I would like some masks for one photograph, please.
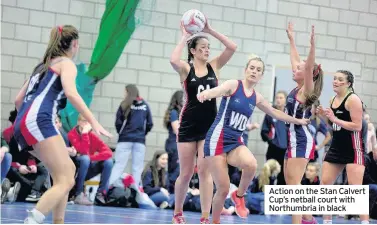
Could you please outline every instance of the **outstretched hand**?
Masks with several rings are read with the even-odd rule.
[[[315,27],[316,26],[312,25],[311,34],[310,43],[313,47],[315,44]]]
[[[287,35],[289,39],[289,40],[293,40],[293,25],[290,21],[288,24],[287,30],[286,28]]]
[[[93,123],[92,128],[95,133],[100,136],[102,135],[108,137],[108,138],[112,138],[112,134],[103,128],[102,125],[101,126],[98,122],[94,122],[96,123]]]
[[[304,125],[304,126],[309,124],[310,123],[310,119],[298,119],[298,124],[300,125]]]
[[[197,96],[198,101],[202,103],[207,100],[208,100],[208,95],[207,97],[206,91],[202,91],[204,92],[199,93]]]

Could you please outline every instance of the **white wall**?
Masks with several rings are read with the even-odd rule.
[[[179,30],[179,19],[186,10],[193,8],[203,11],[208,17],[213,28],[227,35],[238,43],[238,51],[221,72],[221,77],[225,79],[241,77],[248,55],[254,53],[261,55],[269,65],[289,66],[289,48],[285,30],[288,21],[293,21],[296,25],[296,38],[300,53],[304,56],[308,53],[310,24],[315,24],[317,33],[317,60],[327,72],[333,72],[338,69],[349,69],[356,75],[356,90],[370,109],[373,119],[377,122],[377,45],[377,0],[369,0],[224,0],[156,0],[156,4],[151,13],[151,19],[149,23],[138,28],[130,41],[112,74],[98,84],[92,108],[102,124],[115,134],[114,123],[115,111],[122,97],[125,83],[137,83],[142,95],[150,103],[155,126],[147,138],[148,160],[155,149],[163,149],[167,133],[162,124],[163,116],[172,93],[180,88],[178,76],[171,67],[168,59],[181,34]],[[100,19],[105,7],[105,0],[2,0],[2,27],[1,82],[2,129],[5,126],[9,111],[13,108],[13,101],[20,87],[42,55],[48,41],[50,28],[59,24],[73,24],[80,30],[80,50],[79,59],[88,64],[97,37]],[[264,143],[260,141],[259,131],[250,133],[249,146],[256,155],[260,166],[263,164],[265,148]],[[257,89],[267,97],[272,95],[272,82],[271,71],[267,71],[263,80]],[[222,47],[218,41],[211,40],[212,55],[219,53]],[[255,116],[255,121],[262,122],[263,115],[259,111]],[[111,143],[116,143],[116,138]]]

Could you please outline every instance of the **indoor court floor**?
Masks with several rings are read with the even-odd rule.
[[[92,206],[72,205],[68,205],[65,223],[86,224],[92,224],[96,223],[107,224],[171,224],[172,214],[172,210],[150,210],[134,208],[124,208],[108,207]],[[246,219],[242,219],[234,215],[235,216],[223,216],[221,223],[226,224],[287,224],[291,223],[291,216],[275,216],[251,215]],[[22,203],[15,203],[11,204],[5,204],[1,205],[1,224],[22,223],[27,214],[26,210],[33,208],[34,204]],[[195,224],[199,223],[200,214],[195,212],[185,212],[187,223]],[[345,220],[342,218],[334,218],[333,223],[342,224],[359,224],[359,220]],[[45,223],[51,223],[51,215],[46,219]],[[317,219],[320,224],[322,221],[318,216]],[[373,220],[371,224],[377,224],[377,221]]]

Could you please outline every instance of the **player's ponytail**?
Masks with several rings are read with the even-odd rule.
[[[258,189],[261,189],[263,193],[264,191],[264,186],[266,185],[270,185],[270,177],[273,175],[279,174],[281,170],[281,165],[274,159],[269,159],[264,165],[262,171],[260,175],[259,175]]]
[[[314,65],[313,74],[314,88],[312,92],[308,93],[305,94],[305,98],[306,100],[304,105],[304,109],[307,109],[311,107],[319,98],[321,94],[323,87],[323,71],[320,64],[318,65],[316,64]]]
[[[56,52],[58,52],[60,50],[58,46],[59,43],[61,39],[61,29],[63,29],[59,26],[60,27],[55,27],[51,30],[49,44],[48,42],[48,46],[44,55],[43,61],[44,67],[43,71],[47,71],[48,68],[51,62],[53,54]]]
[[[50,35],[50,39],[46,50],[43,58],[43,62],[44,66],[43,71],[47,71],[52,59],[57,57],[64,56],[66,55],[67,51],[71,48],[71,44],[73,40],[77,40],[79,38],[78,31],[76,28],[70,25],[66,25],[62,26],[59,26],[52,28]]]

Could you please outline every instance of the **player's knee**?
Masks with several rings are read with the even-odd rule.
[[[66,184],[66,188],[68,188],[68,191],[72,189],[74,187],[75,183],[75,179],[76,167],[74,163],[72,162],[71,162],[67,170],[67,172],[65,176],[64,181],[65,179],[67,183]]]
[[[229,184],[225,185],[227,184],[222,184],[217,186],[216,194],[222,198],[224,198],[224,200],[227,196],[229,192],[230,185]]]
[[[72,177],[69,173],[69,171],[68,170],[65,174],[61,174],[61,175],[55,178],[54,182],[54,186],[56,185],[60,187],[60,190],[64,192],[68,192],[74,187],[75,183],[75,180],[73,175]]]
[[[179,176],[180,179],[184,182],[189,182],[191,179],[193,175],[193,170],[191,170],[181,169]]]
[[[198,172],[199,178],[205,179],[209,177],[211,176],[209,175],[211,175],[209,170],[208,168],[203,166],[203,165],[199,166],[198,167]]]
[[[296,173],[291,171],[289,173],[288,170],[285,174],[285,178],[287,185],[299,185],[301,182],[301,178],[300,177],[299,175],[298,177]]]
[[[76,172],[76,167],[74,163],[72,162],[69,167],[70,169],[71,175],[73,175],[73,178]]]
[[[250,166],[250,168],[254,173],[257,169],[257,165],[258,166],[256,162],[254,164],[253,162]]]
[[[66,187],[68,191],[68,192],[73,188],[75,184],[75,180],[74,177],[71,177],[67,178],[67,183]]]
[[[326,177],[322,177],[321,181],[321,185],[331,185],[332,184],[331,179],[330,179]]]
[[[251,160],[244,164],[243,168],[242,169],[247,171],[250,172],[255,172],[257,169],[257,161],[254,159]]]

